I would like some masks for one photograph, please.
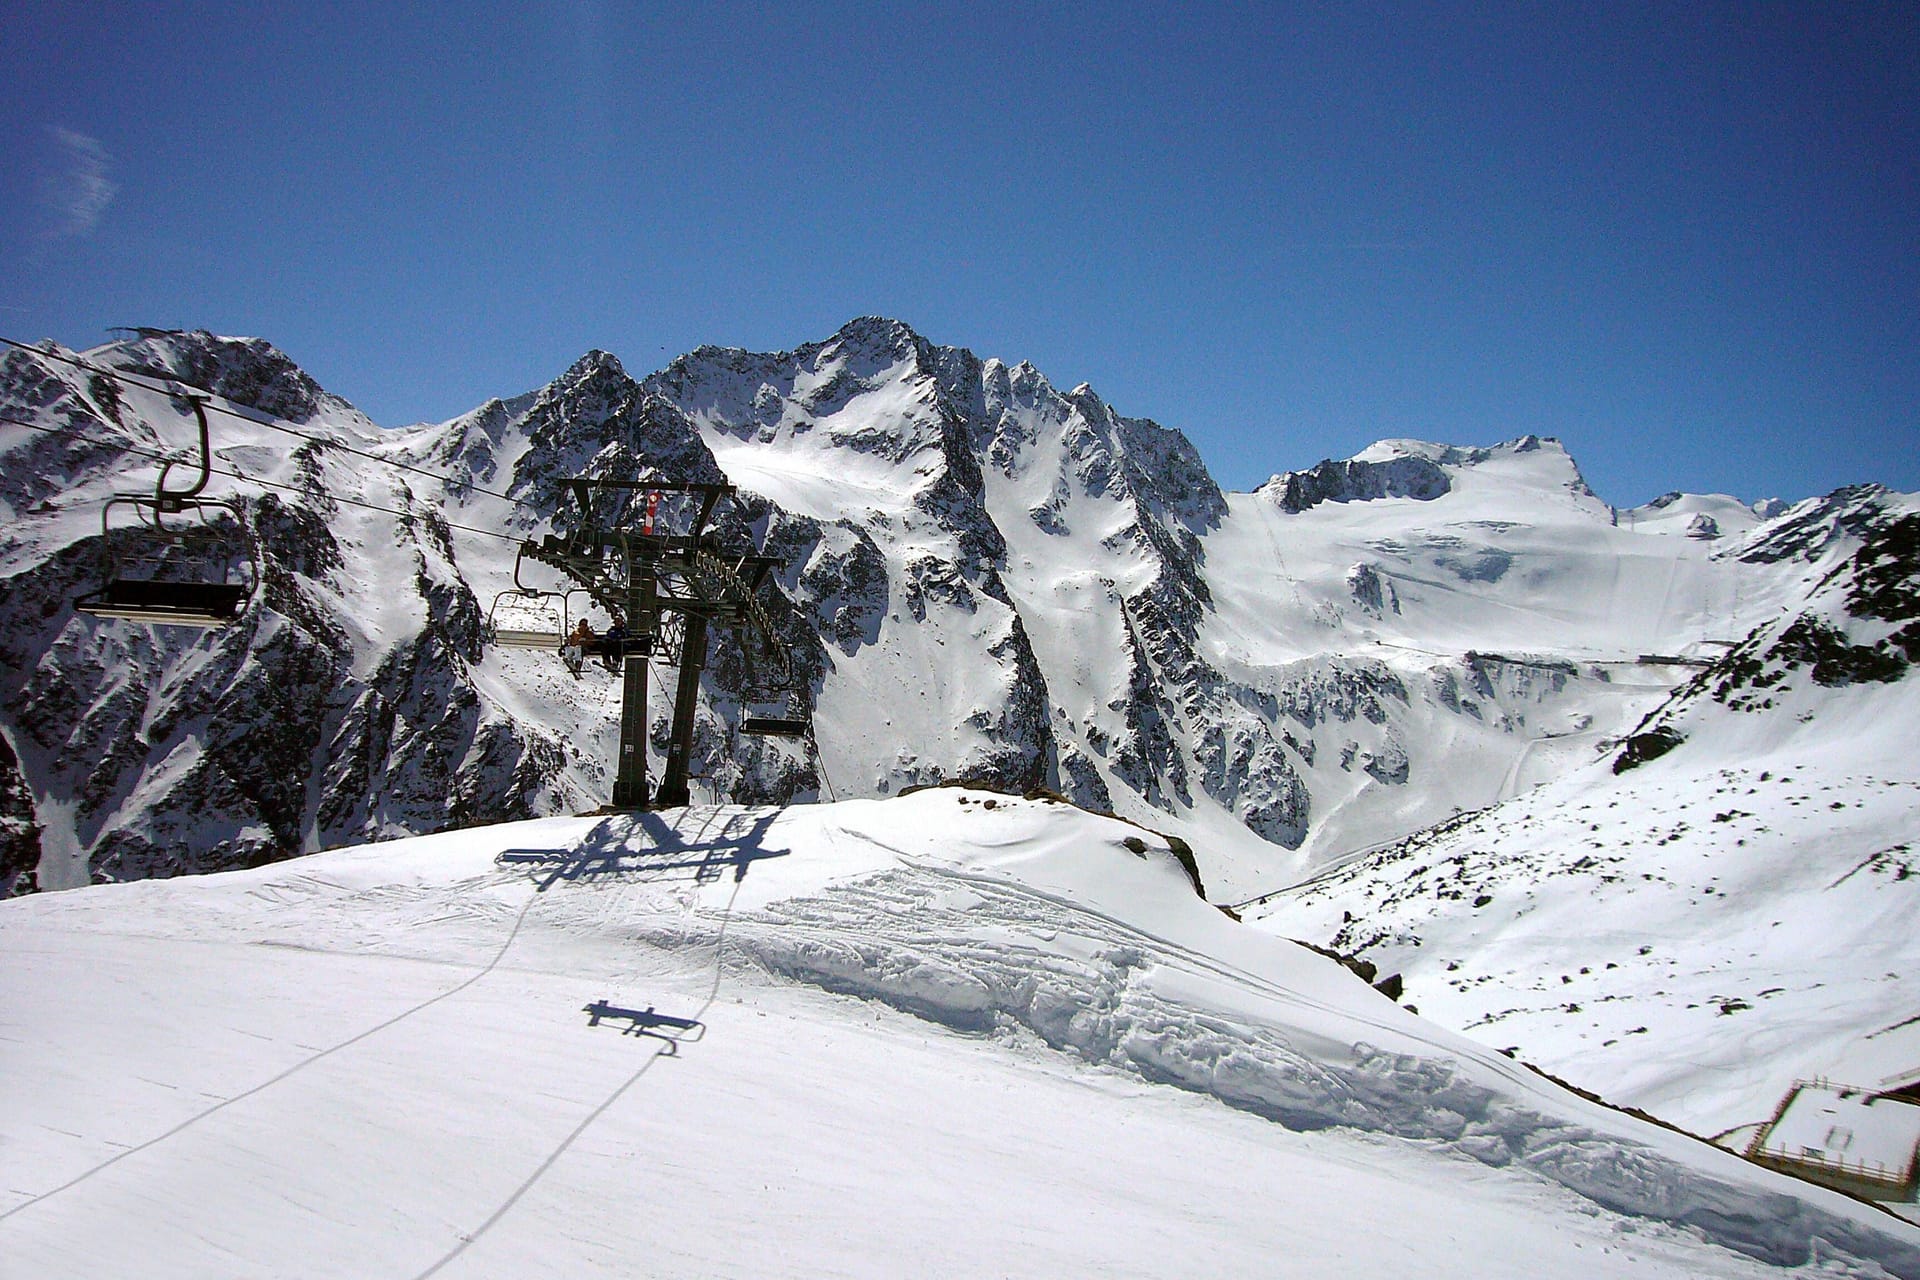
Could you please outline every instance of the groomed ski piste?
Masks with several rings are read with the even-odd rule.
[[[1235,922],[1202,900],[1173,848],[1149,831],[1056,802],[942,787],[888,800],[773,809],[721,807],[525,822],[325,852],[249,871],[87,888],[0,903],[0,955],[10,982],[0,1013],[0,1270],[9,1276],[873,1276],[926,1275],[1920,1276],[1920,1231],[1882,1212],[1578,1097],[1510,1059],[1397,1007],[1332,960]]]

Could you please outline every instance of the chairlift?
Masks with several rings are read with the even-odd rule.
[[[74,608],[89,615],[163,625],[214,627],[235,621],[259,583],[259,568],[241,509],[231,501],[200,496],[211,476],[208,423],[202,397],[188,396],[199,428],[199,476],[186,490],[168,490],[167,479],[177,460],[164,463],[153,494],[115,494],[102,508],[102,542],[105,565],[100,587],[75,599]],[[153,546],[142,558],[150,564],[144,576],[128,572],[115,545],[112,515],[114,507],[129,507]]]
[[[778,643],[770,640],[763,653],[771,653],[776,662],[755,664],[747,647],[753,641],[745,637],[746,685],[742,693],[742,713],[738,730],[744,736],[799,738],[809,738],[812,730],[811,717],[794,679],[789,660],[783,647],[773,647]],[[770,627],[761,638],[772,637]]]
[[[652,638],[627,633],[622,624],[617,623],[606,632],[598,633],[578,644],[572,643],[571,636],[562,654],[573,674],[578,677],[587,657],[597,658],[608,672],[619,672],[628,653],[650,654],[652,650]]]
[[[811,731],[811,722],[809,718],[794,716],[767,716],[747,715],[739,722],[742,735],[797,738],[805,738]]]
[[[487,632],[493,644],[510,648],[559,649],[567,632],[564,592],[515,587],[497,593],[488,611]],[[520,625],[502,625],[507,617]]]
[[[502,647],[543,650],[558,653],[570,674],[577,678],[583,675],[586,657],[598,658],[609,670],[617,670],[619,662],[639,643],[639,637],[596,634],[582,645],[572,641],[576,611],[584,622],[587,602],[575,603],[574,596],[592,597],[593,592],[581,587],[558,590],[528,585],[521,576],[526,559],[524,546],[515,563],[513,586],[496,594],[488,612],[488,634],[492,643]]]
[[[743,736],[798,738],[810,738],[812,731],[811,716],[795,680],[790,657],[764,607],[754,600],[748,611],[749,625],[740,636],[745,675],[739,731]],[[741,567],[751,573],[749,591],[763,580],[772,561],[756,556],[752,565],[743,561]],[[754,661],[756,648],[763,661]],[[755,703],[765,710],[753,710]]]

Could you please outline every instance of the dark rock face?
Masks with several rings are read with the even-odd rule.
[[[1354,602],[1368,612],[1378,617],[1388,611],[1397,614],[1401,611],[1397,593],[1391,582],[1385,580],[1376,565],[1369,563],[1358,563],[1347,572],[1346,584]]]
[[[1815,561],[1829,548],[1846,537],[1865,538],[1881,519],[1888,490],[1878,485],[1847,486],[1821,498],[1809,499],[1790,508],[1783,520],[1764,527],[1738,551],[1738,558],[1751,563],[1770,564],[1788,560]]]
[[[36,820],[30,788],[20,770],[12,747],[0,736],[0,899],[31,891],[37,887],[36,870],[41,855],[40,828]]]
[[[1844,632],[1803,615],[1782,633],[1768,655],[1789,669],[1806,666],[1815,684],[1831,687],[1867,682],[1889,683],[1901,677],[1913,659],[1895,650],[1895,644],[1859,645],[1848,643]],[[1920,637],[1908,636],[1902,648],[1912,648],[1912,641]]]
[[[1694,682],[1723,704],[1742,710],[1767,709],[1795,671],[1805,670],[1815,684],[1830,688],[1865,682],[1889,682],[1902,678],[1920,658],[1920,516],[1906,515],[1891,520],[1851,503],[1823,510],[1823,521],[1836,518],[1866,534],[1861,547],[1834,570],[1815,592],[1837,587],[1843,600],[1844,623],[1803,611],[1780,628],[1764,629],[1735,648]],[[1795,530],[1790,546],[1826,545],[1825,536],[1804,526]],[[1876,623],[1902,624],[1862,644],[1867,633],[1883,631]]]
[[[1851,560],[1851,584],[1847,591],[1848,610],[1854,617],[1904,623],[1920,617],[1920,516],[1906,515],[1872,533]],[[1910,639],[1903,641],[1909,661],[1920,661],[1912,651]]]
[[[1247,718],[1230,725],[1214,724],[1205,729],[1196,752],[1202,767],[1202,789],[1237,815],[1249,828],[1272,843],[1295,849],[1305,840],[1311,801],[1304,783],[1288,761],[1267,723]]]
[[[1684,741],[1678,731],[1662,726],[1629,736],[1612,766],[1615,773],[1623,773],[1666,754]]]
[[[1349,723],[1359,718],[1376,725],[1386,723],[1391,703],[1405,704],[1409,698],[1403,682],[1389,669],[1379,663],[1358,663],[1330,668],[1311,668],[1287,683],[1280,693],[1279,709],[1307,729],[1327,720]]]
[[[1324,460],[1311,470],[1288,473],[1266,487],[1283,510],[1295,514],[1325,502],[1364,501],[1390,497],[1432,500],[1450,491],[1451,481],[1436,463],[1420,457],[1402,457],[1376,463],[1356,460]]]
[[[15,416],[30,417],[57,431],[37,433],[7,455],[7,465],[0,468],[0,502],[16,516],[46,510],[52,500],[84,481],[112,473],[122,463],[124,445],[152,448],[156,441],[136,423],[131,429],[122,425],[123,414],[117,384],[102,376],[68,379],[57,376],[61,366],[13,348],[0,355],[0,400]]]
[[[578,518],[575,501],[565,482],[572,477],[593,474],[632,479],[653,479],[697,483],[725,483],[725,478],[694,424],[677,408],[627,376],[617,359],[604,352],[592,351],[575,363],[561,378],[540,393],[520,423],[530,446],[515,469],[508,492],[534,510],[561,513],[566,528]],[[595,514],[608,521],[619,513],[610,509]]]

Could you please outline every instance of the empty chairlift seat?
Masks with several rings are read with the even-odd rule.
[[[182,582],[122,579],[107,581],[101,588],[74,601],[75,610],[100,617],[188,626],[220,626],[231,622],[239,615],[251,592],[244,583]]]
[[[740,723],[740,732],[750,736],[803,737],[809,732],[810,721],[803,717],[780,716],[760,716],[748,715]]]
[[[211,474],[208,426],[202,396],[188,396],[198,424],[198,477],[186,489],[170,490],[165,484],[177,460],[164,463],[152,494],[117,493],[103,505],[101,545],[105,561],[100,587],[74,600],[75,610],[95,616],[163,625],[217,627],[233,622],[242,612],[260,579],[255,547],[240,506],[232,501],[201,496]],[[116,507],[131,510],[137,518],[133,526],[114,529],[111,515]]]

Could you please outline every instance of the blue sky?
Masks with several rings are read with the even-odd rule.
[[[1087,380],[1120,410],[1182,428],[1231,489],[1400,434],[1477,445],[1531,432],[1563,438],[1603,497],[1626,506],[1672,488],[1794,498],[1863,479],[1920,487],[1920,6],[1870,3],[1049,6],[522,4],[397,5],[15,4],[1,10],[0,335],[93,346],[112,324],[200,327],[267,337],[382,424],[437,420],[547,382],[591,346],[611,350],[638,375],[703,342],[775,351],[823,338],[856,314],[895,315],[934,341],[1033,364],[1063,388]]]

